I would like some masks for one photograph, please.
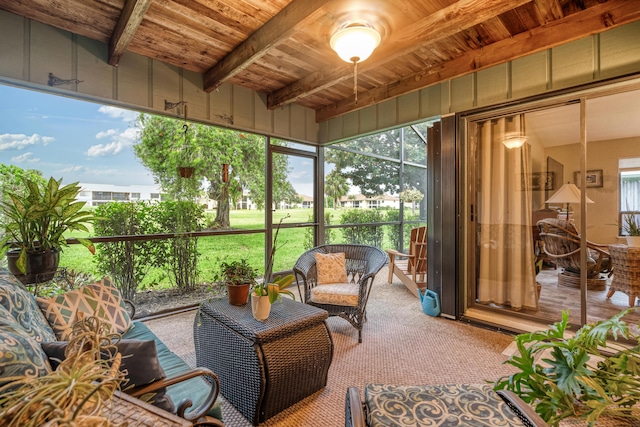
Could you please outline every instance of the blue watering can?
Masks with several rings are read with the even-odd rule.
[[[419,295],[424,313],[430,316],[436,317],[440,315],[440,304],[439,297],[437,293],[429,289],[425,290],[424,295],[420,292],[420,289],[418,289],[418,295]]]

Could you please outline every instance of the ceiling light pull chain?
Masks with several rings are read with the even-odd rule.
[[[358,99],[357,81],[357,77],[358,63],[359,58],[355,57],[353,58],[352,58],[354,65],[354,87],[353,87],[355,99],[355,105],[357,105]]]

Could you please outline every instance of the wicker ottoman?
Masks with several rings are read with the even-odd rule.
[[[278,302],[272,305],[269,319],[264,322],[256,321],[252,316],[250,304],[242,306],[232,306],[224,298],[201,304],[194,321],[194,337],[197,365],[209,368],[219,376],[222,395],[254,425],[264,421],[306,397],[323,388],[327,382],[328,371],[333,355],[333,342],[325,321],[329,314],[324,310],[284,298],[282,303]]]

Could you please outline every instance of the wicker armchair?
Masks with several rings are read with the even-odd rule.
[[[546,218],[538,221],[537,225],[540,231],[540,237],[543,241],[545,254],[563,270],[558,276],[558,283],[567,286],[579,286],[580,268],[580,236],[572,222],[555,218]],[[587,288],[594,290],[603,290],[606,285],[606,278],[600,275],[605,274],[610,276],[612,272],[611,258],[606,245],[599,244],[587,241],[587,245],[589,252],[587,259]]]
[[[387,262],[388,258],[384,251],[372,246],[352,244],[331,244],[315,247],[303,253],[297,261],[293,269],[299,289],[304,289],[304,297],[300,295],[303,302],[326,310],[330,316],[339,316],[348,321],[358,332],[358,342],[362,343],[362,331],[364,322],[366,318],[366,306],[375,276]],[[349,283],[358,285],[357,305],[343,305],[320,303],[313,302],[312,289],[317,286],[317,274],[315,254],[341,253],[345,253],[347,276]]]

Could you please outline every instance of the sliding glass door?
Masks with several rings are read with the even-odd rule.
[[[638,303],[633,294],[620,280],[627,276],[624,268],[613,269],[613,263],[619,255],[615,245],[625,244],[620,222],[624,215],[640,206],[633,189],[640,179],[640,128],[628,119],[630,109],[640,115],[637,86],[629,90],[620,89],[606,93],[593,90],[584,96],[564,97],[508,110],[487,111],[463,117],[466,151],[466,192],[465,275],[465,314],[473,317],[479,311],[496,318],[529,319],[549,323],[559,320],[563,311],[568,311],[570,322],[576,325],[589,321],[609,318],[623,309]]]

